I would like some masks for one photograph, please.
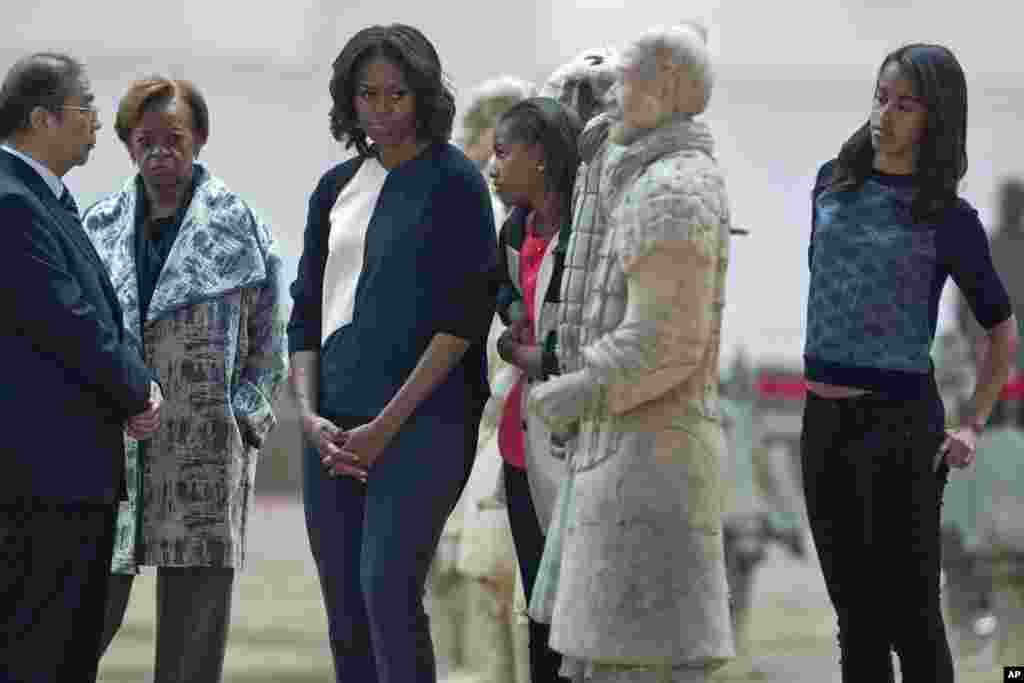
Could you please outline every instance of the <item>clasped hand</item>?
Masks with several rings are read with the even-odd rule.
[[[499,337],[496,344],[497,351],[501,359],[520,369],[532,379],[540,379],[543,373],[542,350],[539,345],[532,343],[530,332],[530,323],[525,319],[518,319],[510,324]]]
[[[353,477],[364,483],[367,481],[368,473],[392,440],[393,435],[376,420],[349,430],[342,430],[327,419],[317,415],[310,415],[303,418],[302,422],[303,430],[309,442],[316,447],[323,466],[328,476],[334,477],[339,475]]]
[[[152,381],[150,387],[150,394],[145,410],[129,419],[125,425],[125,432],[132,438],[138,440],[145,440],[151,438],[160,425],[160,414],[163,401],[162,391],[156,382]]]

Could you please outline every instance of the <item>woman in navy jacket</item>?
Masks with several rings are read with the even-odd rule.
[[[436,668],[422,596],[427,571],[447,516],[455,504],[471,468],[481,411],[488,396],[485,342],[494,311],[492,277],[497,254],[488,188],[478,169],[448,142],[454,114],[454,98],[445,85],[436,50],[417,29],[398,24],[366,28],[351,39],[335,61],[331,84],[333,137],[356,148],[358,155],[325,173],[310,200],[304,247],[292,293],[295,305],[288,328],[294,390],[305,440],[304,483],[307,527],[328,614],[330,640],[338,681],[421,683],[436,681]]]

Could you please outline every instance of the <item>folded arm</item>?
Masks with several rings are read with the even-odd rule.
[[[592,402],[603,397],[611,413],[622,414],[659,397],[686,381],[698,366],[707,350],[714,315],[716,283],[725,213],[724,194],[698,192],[689,184],[679,188],[653,186],[651,191],[641,192],[619,213],[615,247],[626,278],[627,304],[622,324],[583,349],[584,368],[541,385],[531,392],[531,406],[554,429],[562,428],[582,416]],[[719,182],[714,176],[704,181]]]
[[[673,389],[690,377],[703,358],[709,341],[714,289],[713,261],[690,245],[684,243],[664,246],[642,258],[627,273],[628,300],[624,320],[620,326],[583,350],[585,366],[599,383],[607,387],[609,409],[614,413],[624,413]]]

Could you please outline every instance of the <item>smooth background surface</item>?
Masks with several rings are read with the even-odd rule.
[[[843,139],[867,118],[876,70],[884,54],[907,41],[947,42],[957,53],[968,75],[970,91],[969,170],[963,193],[978,206],[987,225],[995,219],[995,184],[1008,174],[1024,174],[1024,146],[1017,121],[1024,112],[1024,82],[1015,53],[1023,10],[1000,0],[977,0],[968,5],[912,0],[838,0],[753,3],[743,0],[696,0],[671,10],[656,0],[633,0],[625,12],[617,0],[543,0],[421,3],[404,0],[350,1],[309,0],[255,5],[241,0],[145,0],[126,4],[113,0],[82,3],[62,0],[46,3],[7,2],[0,31],[0,68],[28,50],[67,49],[87,61],[105,125],[91,163],[67,176],[83,207],[115,187],[133,170],[112,126],[116,102],[133,78],[156,71],[193,79],[207,94],[212,112],[212,138],[203,156],[216,174],[269,215],[281,243],[289,282],[297,264],[308,196],[322,171],[344,156],[327,131],[329,65],[346,40],[364,25],[401,21],[419,26],[438,48],[461,103],[480,80],[506,72],[538,80],[584,48],[602,44],[618,45],[652,25],[698,16],[710,24],[710,46],[718,61],[718,84],[706,117],[716,136],[731,195],[735,222],[754,234],[735,240],[723,334],[725,359],[742,346],[753,355],[798,363],[802,349],[810,186],[819,163],[836,153]]]

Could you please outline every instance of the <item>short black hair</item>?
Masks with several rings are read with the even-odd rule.
[[[512,141],[529,145],[540,144],[544,155],[544,171],[547,189],[560,193],[564,202],[563,217],[567,220],[571,218],[570,209],[573,190],[580,161],[578,141],[583,127],[579,116],[575,110],[550,97],[534,97],[520,101],[500,116],[497,126],[505,131]]]
[[[365,132],[359,128],[353,102],[360,71],[371,58],[384,57],[394,62],[401,70],[415,97],[418,140],[444,142],[450,140],[455,113],[455,98],[448,85],[436,49],[417,28],[402,24],[392,24],[385,26],[377,25],[361,30],[349,40],[333,63],[333,73],[329,88],[333,103],[330,113],[331,136],[348,147],[355,145],[360,154],[367,154],[369,149]]]
[[[30,125],[30,113],[37,107],[43,107],[61,116],[60,108],[67,99],[80,91],[84,68],[82,63],[64,53],[40,52],[22,58],[10,68],[0,88],[0,139],[6,138],[16,132],[27,129]]]
[[[885,57],[878,71],[878,77],[891,64],[895,64],[902,76],[913,83],[928,112],[926,132],[920,144],[915,178],[918,191],[911,210],[915,220],[925,220],[951,205],[958,197],[958,187],[968,168],[966,145],[968,105],[966,77],[953,52],[942,45],[924,44],[909,44],[894,51]],[[842,146],[828,190],[840,190],[859,185],[872,170],[874,155],[870,132],[870,123],[864,123]]]

